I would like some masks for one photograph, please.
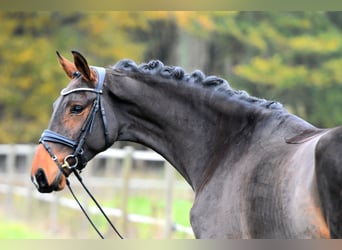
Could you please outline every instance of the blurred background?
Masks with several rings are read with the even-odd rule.
[[[198,68],[208,75],[216,75],[226,79],[233,88],[246,90],[251,95],[280,102],[291,112],[303,118],[318,127],[332,127],[342,124],[342,37],[342,12],[69,12],[0,12],[0,234],[0,238],[98,238],[81,213],[76,207],[67,190],[58,193],[42,195],[37,192],[29,181],[30,161],[41,133],[47,126],[52,109],[52,104],[68,81],[57,63],[55,50],[71,60],[70,51],[74,49],[84,54],[91,65],[104,66],[115,64],[119,59],[130,58],[139,63],[155,59],[162,60],[164,64],[181,66],[189,73]],[[189,220],[189,212],[194,196],[189,186],[159,155],[139,145],[124,143],[115,143],[111,149],[95,158],[83,173],[84,179],[111,217],[113,221],[127,238],[193,238]],[[106,236],[115,238],[103,219],[97,213],[76,182],[72,180],[72,184]]]

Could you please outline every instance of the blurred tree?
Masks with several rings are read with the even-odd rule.
[[[254,23],[253,30],[246,33],[255,35],[257,39],[246,39],[250,41],[257,40],[266,41],[266,46],[260,46],[249,58],[248,62],[237,64],[234,68],[234,74],[254,85],[258,85],[270,96],[281,97],[282,101],[293,111],[318,126],[333,126],[342,123],[342,115],[336,109],[342,102],[342,98],[336,98],[336,93],[332,93],[331,89],[340,90],[342,81],[341,74],[338,67],[342,53],[342,36],[336,23],[331,21],[330,13],[294,12],[296,13],[283,13],[259,15],[259,23]],[[328,113],[335,113],[335,117],[329,117]],[[331,105],[330,99],[334,99],[335,105]],[[252,23],[248,27],[252,28]]]
[[[72,54],[66,54],[72,49],[77,49],[87,54],[89,61],[103,65],[112,64],[122,57],[129,57],[136,60],[140,58],[143,51],[139,44],[130,42],[125,36],[126,32],[119,27],[123,22],[118,22],[120,13],[99,15],[95,13],[87,15],[83,13],[56,13],[40,12],[34,13],[24,12],[0,12],[0,81],[2,88],[0,96],[0,143],[20,143],[37,142],[41,132],[47,125],[51,112],[52,104],[68,81],[64,74],[57,64],[55,49],[59,50],[70,58]]]
[[[110,65],[123,58],[130,58],[139,62],[154,59],[160,59],[166,64],[179,65],[190,71],[198,68],[209,74],[215,74],[227,79],[234,88],[248,90],[251,94],[268,99],[275,99],[284,103],[287,108],[318,126],[325,127],[342,124],[342,113],[338,110],[342,101],[342,72],[339,68],[342,62],[342,12],[336,12],[109,12],[71,13],[49,12],[0,12],[0,81],[2,88],[0,95],[0,143],[20,143],[36,142],[41,132],[47,125],[51,112],[51,105],[68,81],[56,62],[55,50],[59,50],[66,58],[71,49],[76,49],[86,54],[90,64],[103,65]]]

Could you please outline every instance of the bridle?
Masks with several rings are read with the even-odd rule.
[[[46,142],[50,142],[57,143],[61,144],[73,149],[75,151],[73,153],[65,157],[62,168],[75,168],[80,171],[86,166],[87,162],[84,156],[84,152],[83,148],[86,141],[87,136],[91,134],[97,112],[100,110],[104,129],[104,134],[105,142],[106,146],[109,146],[108,131],[108,125],[104,107],[103,102],[103,90],[103,85],[106,72],[105,68],[92,66],[92,68],[97,72],[98,78],[98,82],[96,88],[77,88],[69,90],[63,89],[60,95],[64,97],[73,93],[80,92],[91,92],[96,94],[96,97],[93,102],[91,109],[85,122],[82,127],[81,132],[77,140],[70,139],[60,134],[55,132],[48,129],[44,130],[39,141],[45,148],[55,162],[57,157],[53,154],[51,149]],[[75,75],[76,77],[80,77],[80,73],[76,72]]]
[[[73,172],[82,185],[85,190],[94,202],[118,236],[122,239],[124,239],[122,235],[117,230],[96,200],[84,184],[80,175],[81,170],[86,166],[87,160],[84,156],[84,150],[83,148],[88,135],[92,133],[94,123],[97,112],[100,110],[104,132],[105,144],[107,148],[109,146],[108,131],[108,125],[103,102],[103,86],[106,73],[106,68],[92,66],[91,68],[97,73],[98,79],[97,86],[94,88],[88,88],[82,87],[69,90],[65,89],[61,90],[61,96],[64,97],[73,93],[80,92],[91,92],[96,94],[96,97],[93,102],[91,109],[83,126],[77,140],[71,139],[49,129],[44,130],[39,141],[44,147],[60,170],[52,186],[57,185],[62,175],[65,174],[67,185],[72,195],[91,224],[100,237],[103,239],[103,236],[96,227],[78,200],[71,188],[70,183],[64,169],[68,169],[69,171]],[[47,142],[58,143],[73,149],[73,153],[66,156],[61,164],[58,160],[52,149]],[[74,78],[82,77],[81,76],[80,72],[74,72]]]

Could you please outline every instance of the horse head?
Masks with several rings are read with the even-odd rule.
[[[74,63],[61,56],[57,51],[58,61],[66,74],[71,80],[67,87],[63,89],[60,96],[54,103],[52,116],[47,130],[44,131],[40,139],[40,143],[35,154],[32,165],[31,174],[31,179],[40,192],[49,192],[61,190],[65,187],[66,181],[66,177],[74,170],[80,170],[85,167],[86,163],[99,152],[104,150],[110,146],[115,140],[116,123],[112,113],[108,118],[105,111],[108,107],[107,98],[103,98],[108,94],[104,85],[106,70],[103,68],[89,66],[85,58],[79,52],[73,51]],[[107,123],[107,118],[111,119],[111,124]]]

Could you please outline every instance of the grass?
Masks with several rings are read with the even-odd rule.
[[[29,207],[25,205],[26,199],[20,196],[15,196],[13,202],[12,219],[7,218],[8,215],[0,212],[0,239],[44,239],[51,238],[55,239],[64,238],[93,238],[98,239],[97,235],[85,218],[81,211],[58,206],[57,211],[57,215],[51,217],[51,204],[46,202],[36,200],[32,199]],[[127,207],[128,213],[142,215],[157,218],[162,220],[165,216],[165,201],[155,192],[150,192],[150,195],[142,194],[131,194],[128,200]],[[111,217],[110,219],[124,236],[130,239],[157,239],[164,238],[164,227],[161,225],[157,225],[129,222],[125,230],[123,218]],[[181,225],[190,227],[189,218],[189,211],[192,204],[190,200],[175,197],[172,210],[172,214],[173,222]],[[103,217],[99,215],[90,215],[94,222],[105,236],[105,238],[116,238]],[[122,204],[120,195],[114,195],[115,199],[106,199],[97,194],[96,196],[102,207],[121,208]],[[190,238],[194,237],[185,233],[177,232],[173,232],[171,238],[177,239]],[[68,192],[64,192],[59,194],[70,198]],[[57,225],[52,221],[57,218]],[[88,205],[93,206],[92,202]]]
[[[163,200],[159,200],[158,197],[149,196],[135,195],[130,195],[127,205],[127,210],[129,214],[136,214],[162,219],[165,217],[165,203]],[[152,239],[158,237],[162,237],[162,233],[164,229],[160,226],[152,225],[148,224],[134,223],[130,222],[128,230],[133,237],[141,239],[143,238]],[[178,199],[173,201],[172,216],[174,224],[179,224],[183,226],[190,227],[189,216],[189,212],[192,205],[191,201],[182,199]],[[114,207],[121,208],[121,202],[119,198],[112,200],[108,200],[102,204],[107,207]],[[97,216],[96,224],[101,226],[103,231],[106,227],[106,223],[101,216]],[[184,233],[178,232],[173,232],[173,238],[190,238],[192,237]],[[117,219],[116,220],[119,224],[119,228],[122,223],[123,222]]]
[[[165,216],[164,212],[166,208],[164,207],[166,206],[165,202],[154,197],[145,196],[139,195],[134,196],[130,196],[127,206],[128,213],[132,213],[136,214],[149,216],[158,218],[162,218]],[[173,211],[172,217],[174,218],[174,222],[181,225],[190,227],[189,216],[189,212],[192,205],[191,201],[182,199],[174,200],[172,209]],[[116,207],[120,207],[120,199],[118,198],[113,201],[108,201],[104,204],[109,207],[114,205]]]
[[[18,195],[13,195],[12,202],[11,219],[8,219],[8,214],[1,213],[1,206],[6,207],[8,196],[5,194],[0,194],[0,239],[29,239],[34,238],[38,239],[51,238],[98,238],[95,232],[90,225],[80,210],[73,210],[59,205],[56,207],[49,203],[30,198],[26,198]],[[165,191],[153,189],[135,189],[129,191],[127,206],[127,210],[129,214],[136,214],[156,218],[163,220],[165,216],[166,205],[165,200]],[[122,218],[111,217],[110,219],[124,236],[130,239],[157,239],[164,238],[164,229],[163,225],[154,225],[130,222],[124,227],[125,224]],[[190,227],[189,216],[189,212],[192,205],[192,193],[187,191],[182,191],[178,190],[173,193],[172,219],[175,224],[179,224],[186,227]],[[92,188],[96,198],[103,207],[117,208],[121,209],[123,205],[123,201],[121,189],[105,188]],[[99,215],[90,215],[94,222],[104,234],[108,238],[115,238],[107,223],[103,217]],[[88,201],[90,206],[94,205],[84,196],[83,191],[76,188],[76,192],[82,204],[87,208]],[[171,238],[179,239],[186,238],[194,238],[186,233],[173,232]],[[62,192],[44,195],[54,195],[58,197],[72,198],[67,189]]]
[[[0,228],[0,239],[38,239],[45,238],[44,234],[40,232],[33,231],[30,227],[23,223],[9,220],[2,218],[1,217]]]

